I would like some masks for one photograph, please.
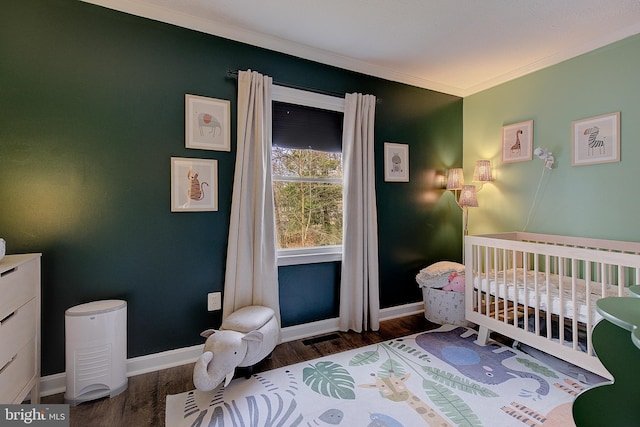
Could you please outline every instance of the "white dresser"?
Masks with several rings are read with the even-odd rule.
[[[41,306],[40,295],[41,279],[40,254],[26,254],[22,255],[7,255],[0,262],[0,404],[21,403],[31,391],[31,403],[39,403],[40,367],[40,320]]]

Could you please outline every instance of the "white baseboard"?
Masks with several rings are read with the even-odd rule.
[[[337,318],[323,320],[281,328],[281,342],[288,342],[300,339],[304,339],[313,336],[334,332],[339,330],[339,319]]]
[[[203,351],[204,344],[151,354],[133,358],[127,359],[126,366],[126,375],[129,377],[185,364],[194,363]],[[41,378],[41,396],[47,396],[66,392],[66,376],[65,372],[46,376]]]
[[[380,310],[380,321],[393,319],[406,316],[422,313],[424,312],[424,302],[419,302],[397,306],[386,308]]]
[[[127,377],[143,374],[195,362],[202,352],[204,344],[151,354],[133,358],[127,360]],[[339,330],[338,318],[333,318],[310,323],[282,328],[281,333],[281,342],[287,342],[333,332]],[[65,372],[42,377],[40,386],[41,396],[47,396],[55,394],[64,393],[66,389],[66,377]],[[380,309],[380,321],[387,320],[423,312],[423,302],[409,304],[382,309]]]
[[[339,318],[330,319],[282,328],[281,333],[281,341],[284,342],[307,338],[313,336],[334,332],[339,330]],[[388,320],[424,312],[424,302],[417,302],[415,303],[391,307],[380,310],[380,321]]]

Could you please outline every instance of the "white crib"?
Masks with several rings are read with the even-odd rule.
[[[596,310],[596,299],[608,296],[628,296],[628,286],[640,284],[640,243],[516,232],[490,235],[465,236],[465,313],[467,320],[479,325],[478,342],[488,343],[490,331],[494,331],[605,377],[612,378],[594,354],[591,341],[591,331],[600,318]]]

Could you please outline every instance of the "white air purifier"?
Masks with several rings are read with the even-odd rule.
[[[64,396],[65,402],[73,406],[80,403],[108,396],[113,397],[126,390],[128,383],[126,372],[127,334],[127,302],[120,300],[102,300],[79,305],[65,311],[65,331],[66,391]]]

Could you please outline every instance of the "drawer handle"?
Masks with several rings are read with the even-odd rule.
[[[17,357],[17,354],[16,354],[1,368],[0,369],[0,375],[6,370]]]
[[[17,271],[17,267],[15,267],[13,268],[8,270],[1,273],[0,272],[0,277],[4,277],[4,276],[8,275]]]
[[[11,313],[1,320],[0,321],[0,326],[3,325],[10,319],[15,315],[17,314],[18,310],[15,311]]]

